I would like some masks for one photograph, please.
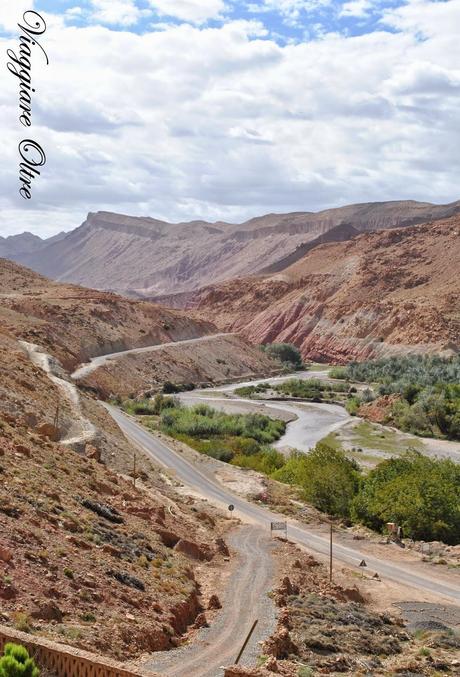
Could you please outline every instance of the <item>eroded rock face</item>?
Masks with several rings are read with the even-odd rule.
[[[199,560],[208,560],[212,559],[212,554],[206,546],[202,545],[201,546],[194,542],[184,539],[180,539],[174,547],[174,550],[184,554],[192,559]]]
[[[264,653],[271,655],[278,659],[286,659],[292,654],[298,654],[298,648],[292,640],[288,628],[282,627],[264,643]]]
[[[446,220],[396,230],[363,234],[349,241],[317,247],[278,274],[238,279],[201,289],[190,299],[188,307],[199,317],[212,317],[221,329],[238,331],[254,343],[289,342],[299,347],[304,358],[341,364],[353,360],[361,361],[404,351],[457,351],[460,343],[460,330],[458,319],[459,277],[448,272],[460,269],[460,216]]]

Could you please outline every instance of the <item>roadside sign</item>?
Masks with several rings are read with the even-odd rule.
[[[285,536],[287,539],[287,521],[282,521],[284,522],[271,522],[270,524],[270,528],[272,534],[275,531],[285,531]]]
[[[228,507],[228,509],[230,512],[234,511],[234,505],[232,504],[231,503]]]
[[[361,561],[359,565],[361,567],[367,567],[367,564],[364,559],[362,560]]]

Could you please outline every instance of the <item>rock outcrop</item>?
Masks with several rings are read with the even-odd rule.
[[[348,242],[318,246],[293,265],[277,274],[236,280],[202,289],[189,299],[187,307],[198,317],[211,317],[221,329],[239,332],[254,343],[291,342],[300,348],[305,358],[340,363],[353,359],[358,361],[405,351],[440,352],[447,354],[458,351],[460,343],[460,323],[459,319],[460,279],[457,272],[460,268],[460,217],[405,228],[362,234]]]

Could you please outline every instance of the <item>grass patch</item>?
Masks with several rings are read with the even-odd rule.
[[[352,446],[369,449],[374,449],[395,455],[403,452],[410,448],[418,450],[423,449],[423,443],[414,438],[403,439],[397,432],[390,430],[385,430],[365,421],[363,421],[356,424],[352,430],[352,437],[351,442]]]

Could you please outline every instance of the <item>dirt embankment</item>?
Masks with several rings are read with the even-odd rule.
[[[279,546],[280,574],[273,596],[278,609],[278,624],[274,633],[261,647],[260,667],[251,669],[235,666],[225,669],[225,677],[269,677],[275,673],[287,677],[297,677],[318,674],[358,676],[371,674],[376,677],[392,674],[419,675],[456,674],[460,664],[458,660],[459,638],[447,629],[421,632],[415,636],[405,631],[403,619],[397,615],[397,609],[390,613],[373,610],[372,600],[359,590],[359,580],[345,569],[334,575],[341,583],[329,583],[327,568],[312,557],[300,551],[293,544],[285,543]],[[449,616],[457,624],[460,620],[460,614]],[[422,606],[415,603],[408,606],[433,607],[430,603]]]
[[[318,246],[293,265],[276,274],[260,277],[242,278],[204,288],[188,299],[186,307],[198,318],[212,317],[220,329],[239,332],[254,343],[281,341],[292,342],[300,348],[305,358],[341,363],[354,359],[361,360],[404,351],[457,351],[460,343],[460,283],[455,271],[460,270],[460,218],[456,216],[446,220],[400,229],[363,234],[347,242]]]
[[[257,347],[237,335],[229,335],[190,344],[167,345],[150,352],[126,355],[110,361],[81,380],[79,385],[96,390],[100,397],[107,397],[112,394],[123,397],[136,396],[144,392],[158,392],[166,381],[181,384],[221,384],[238,379],[253,378],[280,373],[280,364],[270,358]]]

